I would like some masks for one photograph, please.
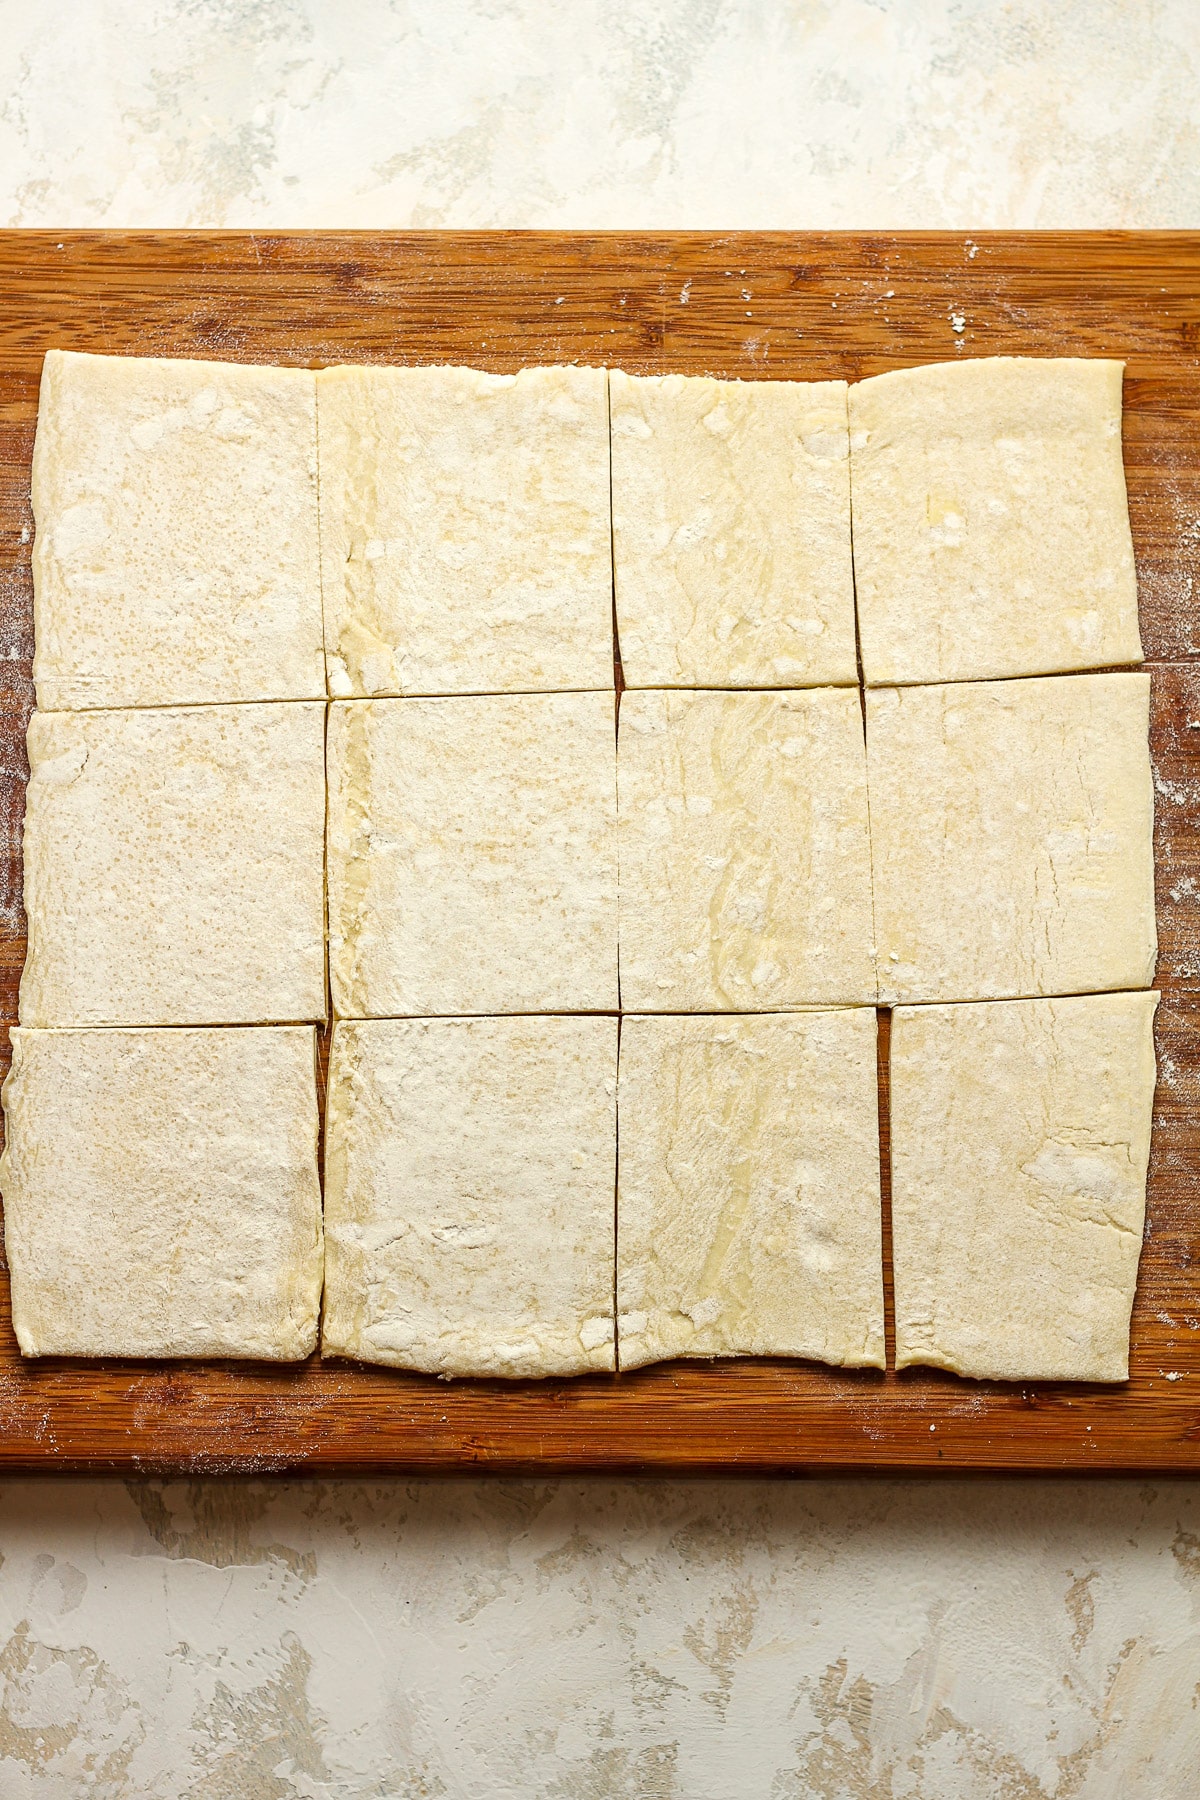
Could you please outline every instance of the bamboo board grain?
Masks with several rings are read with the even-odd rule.
[[[544,1383],[447,1382],[347,1365],[21,1363],[10,1328],[6,1272],[0,1278],[0,1468],[118,1471],[524,1471],[801,1472],[855,1470],[1200,1470],[1200,234],[903,235],[243,234],[7,233],[0,239],[0,1022],[12,1022],[24,946],[19,849],[32,652],[29,473],[41,358],[47,347],[318,365],[338,361],[465,361],[498,371],[563,359],[752,378],[858,378],[905,364],[991,353],[1107,355],[1127,359],[1125,449],[1146,651],[1152,670],[1161,1005],[1157,1027],[1160,1068],[1144,1253],[1133,1324],[1132,1381],[1125,1387],[975,1384],[932,1372],[849,1373],[788,1363],[672,1364],[615,1377]]]

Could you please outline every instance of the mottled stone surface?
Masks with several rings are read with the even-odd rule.
[[[1159,227],[1196,225],[1196,169],[1200,161],[1200,51],[1194,0],[1059,0],[790,0],[575,0],[382,0],[343,6],[315,0],[50,0],[34,6],[3,0],[6,102],[0,109],[0,218],[19,225],[762,227]]]
[[[16,1800],[354,1800],[361,1795],[616,1800],[1186,1800],[1200,1755],[1200,1488],[1154,1483],[477,1484],[6,1482],[0,1495],[0,1795]],[[313,0],[48,0],[38,8],[0,0],[5,49],[0,106],[0,219],[16,225],[487,225],[837,227],[1200,225],[1200,51],[1193,0],[1063,0],[797,0],[786,6],[715,0],[583,0],[569,8],[516,0],[404,0],[340,7]]]
[[[1200,1490],[1185,1484],[990,1484],[239,1483],[216,1480],[186,1484],[8,1483],[0,1497],[0,1790],[7,1800],[93,1795],[133,1800],[345,1800],[380,1795],[580,1800],[1022,1800],[1181,1800],[1194,1789],[1200,1629]]]

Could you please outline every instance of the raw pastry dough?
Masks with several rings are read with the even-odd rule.
[[[1147,987],[1153,979],[1156,951],[1152,853],[1153,797],[1148,748],[1149,675],[1128,673],[870,691],[867,696],[868,760],[880,996],[885,1001],[969,1000]]]
[[[1155,1073],[1152,1023],[1159,996],[1145,993],[898,1009],[893,1016],[891,1047],[892,1208],[897,1368],[925,1362],[977,1378],[1118,1381],[1127,1379],[1129,1324],[1142,1240]]]
[[[613,1288],[617,1041],[616,1019],[511,1018],[342,1022],[335,1027],[331,1059],[326,1144],[327,1275],[322,1343],[324,1352],[450,1375],[547,1376],[613,1368]]]
[[[497,692],[609,688],[613,685],[610,501],[606,371],[562,366],[522,370],[515,377],[449,367],[341,367],[322,371],[318,379],[322,548],[329,689],[334,696]]]
[[[7,1141],[0,1168],[15,1331],[23,1354],[134,1357],[215,1356],[298,1360],[315,1349],[322,1269],[314,1030],[310,1026],[242,1029],[13,1031],[13,1067],[3,1087]]]
[[[619,1359],[623,1369],[674,1356],[789,1355],[854,1366],[884,1367],[884,1342],[875,1011],[857,1010],[764,1016],[684,1017],[625,1016],[620,1044],[617,1269]]]
[[[39,706],[46,710],[324,697],[325,692],[317,519],[315,377],[312,371],[186,360],[113,357],[50,351],[45,358],[33,468],[35,636],[34,675]]]
[[[846,384],[842,382],[727,381],[678,375],[635,378],[613,370],[610,379],[612,450],[613,554],[616,604],[624,677],[630,687],[774,687],[857,683],[851,538]]]
[[[629,691],[621,699],[618,762],[622,1005],[633,1011],[765,1011],[815,1005],[875,1003],[864,743],[858,692],[832,688],[804,692],[744,693]]]
[[[323,1019],[325,1012],[323,864],[324,790],[324,705],[316,703],[33,714],[28,733],[30,768],[24,840],[29,949],[20,989],[20,1022],[28,1026],[265,1023]]]
[[[1122,363],[1107,360],[987,358],[894,371],[857,384],[849,393],[855,579],[864,672],[867,683],[925,683],[1089,669],[1142,660],[1134,564],[1121,446]]]
[[[331,979],[337,1016],[574,1011],[617,1006],[617,946],[614,701],[611,692],[343,702],[332,706],[329,733],[329,890]]]

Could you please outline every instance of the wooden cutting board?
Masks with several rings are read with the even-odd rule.
[[[881,1469],[1200,1470],[1200,234],[861,235],[9,233],[0,237],[0,1018],[13,1022],[24,949],[19,842],[26,768],[22,735],[32,700],[29,475],[41,358],[48,347],[315,365],[339,361],[455,361],[508,372],[528,363],[570,361],[749,378],[859,378],[901,365],[995,353],[1125,357],[1125,449],[1146,651],[1152,670],[1161,1005],[1156,1026],[1160,1068],[1145,1243],[1133,1323],[1132,1379],[1126,1387],[977,1384],[934,1372],[845,1372],[789,1363],[672,1364],[614,1377],[526,1384],[451,1382],[312,1360],[307,1365],[22,1363],[10,1328],[6,1271],[0,1278],[0,1468],[106,1471],[533,1471],[790,1472]]]

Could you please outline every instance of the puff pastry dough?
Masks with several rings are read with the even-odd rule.
[[[822,689],[805,692],[745,693],[630,691],[622,696],[618,756],[622,1005],[632,1011],[768,1011],[815,1005],[875,1002],[864,744],[858,695],[854,690]]]
[[[899,1009],[893,1014],[891,1048],[891,1148],[897,1368],[925,1362],[971,1376],[1016,1380],[1124,1381],[1128,1373],[1129,1324],[1142,1240],[1155,1073],[1152,1021],[1159,996],[1143,993]]]
[[[1041,674],[1141,661],[1135,572],[1121,446],[1122,363],[1099,359],[986,358],[893,371],[850,388],[854,562],[863,665],[868,684],[921,683]]]
[[[322,552],[329,690],[333,696],[472,693],[613,688],[607,379],[605,370],[558,366],[498,375],[452,367],[342,367],[321,371],[318,380]]]
[[[13,1030],[13,1067],[3,1087],[7,1144],[0,1165],[15,1330],[24,1355],[303,1358],[315,1348],[322,1275],[321,1202],[318,1176],[314,1030],[310,1027],[160,1030]]]
[[[30,768],[24,840],[29,949],[20,989],[20,1022],[28,1026],[262,1023],[319,1020],[325,1016],[323,862],[324,809],[324,705],[316,703],[33,714],[28,733]]]
[[[609,1009],[617,1005],[617,944],[614,696],[598,693],[339,702],[332,707],[329,732],[329,869],[330,959],[335,1012],[342,1017]]]
[[[724,381],[679,375],[636,377],[610,372],[614,581],[624,680],[633,687],[741,688],[857,683],[845,382]]]
[[[884,1001],[970,1000],[1147,987],[1153,979],[1156,951],[1153,879],[1153,793],[1148,748],[1149,676],[1131,673],[879,690],[867,694],[868,759],[880,995]]]
[[[326,1131],[327,1274],[322,1347],[328,1353],[448,1375],[549,1376],[612,1368],[617,1020],[557,1017],[340,1022],[333,1035]]]
[[[617,1271],[619,1360],[623,1369],[674,1356],[789,1355],[854,1366],[884,1366],[884,1342],[875,1011],[861,1010],[763,1016],[683,1017],[625,1016],[620,1046]]]
[[[39,707],[47,710],[322,697],[325,692],[317,515],[315,377],[311,371],[199,361],[96,356],[51,350],[45,358],[33,463],[35,645],[34,674]]]

